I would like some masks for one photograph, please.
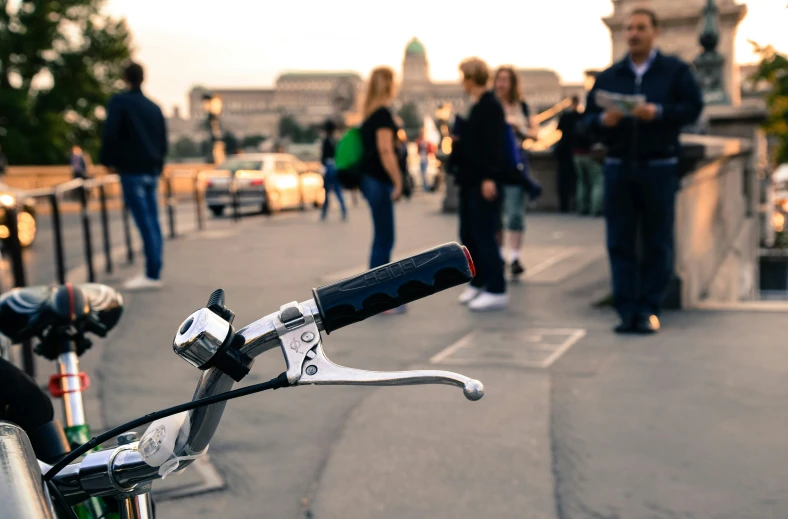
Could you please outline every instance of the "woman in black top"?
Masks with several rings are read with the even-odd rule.
[[[337,197],[340,205],[343,220],[347,218],[347,213],[341,186],[338,181],[335,163],[336,141],[335,135],[336,127],[335,123],[331,120],[327,120],[324,126],[325,134],[326,134],[322,144],[321,161],[324,167],[324,185],[325,193],[321,216],[321,221],[326,219],[329,202],[329,192],[333,191]]]
[[[394,75],[392,69],[385,67],[380,67],[373,70],[370,78],[364,106],[364,120],[360,129],[364,152],[360,167],[361,173],[360,190],[369,203],[373,222],[374,236],[370,258],[370,269],[389,263],[394,244],[394,210],[393,203],[401,197],[403,182],[396,150],[396,136],[398,129],[389,106],[394,97]]]
[[[506,123],[503,109],[495,94],[487,89],[489,70],[486,64],[478,58],[472,58],[463,62],[460,67],[463,77],[463,85],[466,91],[475,101],[466,120],[462,125],[460,139],[456,142],[460,148],[458,156],[458,180],[460,195],[460,238],[468,248],[476,265],[476,276],[459,299],[473,311],[504,309],[508,303],[503,268],[496,237],[501,207],[501,183],[507,172],[506,143],[505,139]]]

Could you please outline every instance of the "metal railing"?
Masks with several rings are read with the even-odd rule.
[[[90,205],[92,197],[97,193],[101,230],[102,249],[106,274],[112,274],[115,267],[112,256],[112,235],[109,214],[108,187],[120,185],[120,177],[116,175],[106,175],[92,179],[75,179],[50,188],[43,188],[20,192],[11,203],[3,203],[8,236],[5,240],[5,249],[13,279],[14,288],[27,286],[28,279],[18,227],[18,216],[25,199],[47,200],[50,208],[56,273],[55,283],[62,284],[67,282],[66,256],[64,245],[62,209],[61,205],[66,193],[77,193],[87,282],[96,282],[96,274]],[[173,171],[162,176],[165,209],[169,239],[177,239],[176,208],[177,202],[173,183],[175,178],[192,178],[192,198],[196,210],[196,230],[203,230],[205,226],[204,207],[204,191],[200,174],[193,171]],[[129,211],[124,202],[122,208],[122,220],[127,264],[133,264],[135,259]],[[28,375],[35,376],[34,360],[32,346],[29,342],[22,344],[22,367]],[[240,220],[237,190],[233,189],[233,220]]]

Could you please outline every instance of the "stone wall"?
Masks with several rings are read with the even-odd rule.
[[[71,180],[72,174],[69,166],[10,166],[1,182],[13,188],[27,190],[50,188]],[[187,197],[193,194],[195,176],[202,170],[212,169],[214,165],[204,164],[173,164],[165,166],[164,176],[171,176],[173,181],[173,192],[180,197]],[[102,166],[89,166],[88,173],[91,178],[101,177],[107,174],[107,170]],[[118,185],[108,187],[108,196],[118,196],[120,192]]]
[[[681,283],[681,303],[684,308],[694,307],[703,302],[732,302],[755,299],[757,287],[755,280],[758,245],[756,218],[753,213],[753,149],[751,141],[704,136],[692,136],[687,139],[704,145],[705,155],[698,168],[683,178],[676,203],[676,216],[675,239],[676,245],[675,272]]]

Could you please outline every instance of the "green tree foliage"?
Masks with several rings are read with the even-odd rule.
[[[423,124],[422,118],[415,104],[413,103],[407,103],[403,105],[398,114],[403,123],[404,129],[409,130],[413,130],[420,129]]]
[[[248,135],[243,138],[242,143],[242,148],[256,148],[263,142],[268,138],[263,135]]]
[[[238,153],[239,145],[239,141],[237,137],[230,131],[226,131],[223,136],[223,140],[225,147],[225,153],[228,155],[232,155]]]
[[[105,0],[0,0],[0,143],[11,164],[62,164],[66,162],[71,144],[78,144],[96,160],[105,106],[110,96],[122,87],[122,69],[130,54],[130,35],[124,20],[116,20],[104,13]]]
[[[183,136],[175,142],[171,149],[172,156],[176,158],[188,158],[200,156],[200,149],[198,145],[194,140],[187,136]]]
[[[311,143],[316,141],[320,135],[318,126],[302,127],[291,115],[285,115],[280,118],[279,125],[279,138],[287,138],[294,143]]]
[[[755,83],[763,81],[770,86],[767,96],[768,117],[764,127],[765,131],[776,138],[777,142],[775,153],[775,159],[777,163],[788,163],[788,57],[778,52],[771,46],[762,47],[751,41],[761,59],[759,70],[749,79]]]

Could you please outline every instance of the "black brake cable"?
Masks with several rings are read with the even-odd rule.
[[[69,505],[63,495],[57,487],[53,481],[46,481],[46,484],[50,492],[54,497],[59,506],[69,519],[80,519],[77,515]]]
[[[275,378],[268,381],[212,396],[203,398],[146,415],[116,427],[93,438],[69,453],[50,468],[44,476],[44,481],[48,482],[69,464],[84,454],[103,443],[123,433],[156,420],[201,407],[272,389],[291,387],[285,372]]]

